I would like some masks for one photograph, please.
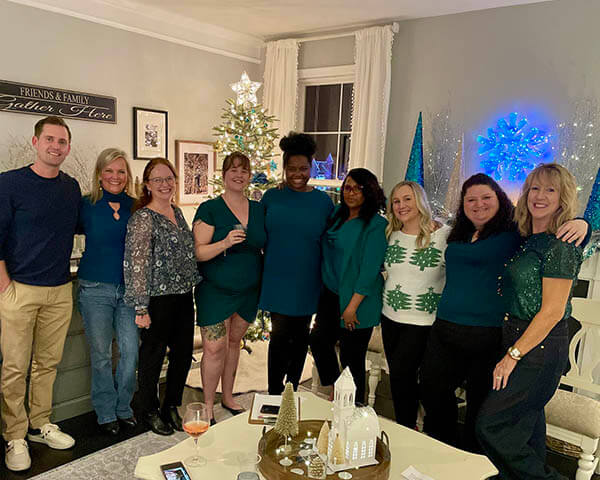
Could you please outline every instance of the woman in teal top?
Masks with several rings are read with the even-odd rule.
[[[582,248],[558,240],[555,235],[560,225],[574,217],[577,209],[577,194],[575,178],[559,164],[542,164],[527,177],[517,205],[515,215],[520,232],[527,240],[510,261],[501,280],[501,290],[507,312],[502,330],[503,346],[507,352],[494,369],[491,380],[494,388],[481,408],[477,421],[477,436],[485,452],[498,469],[502,479],[565,478],[546,465],[545,430],[544,408],[555,392],[568,360],[568,335],[567,320],[570,315],[572,290],[582,262]]]
[[[262,269],[262,251],[266,238],[264,228],[264,207],[259,203],[248,200],[244,193],[250,181],[251,170],[249,158],[237,151],[226,157],[223,164],[223,182],[225,191],[221,196],[201,204],[196,213],[193,228],[196,255],[203,280],[195,289],[197,323],[201,328],[203,343],[203,354],[201,362],[201,371],[206,405],[213,424],[213,409],[216,387],[221,379],[223,407],[235,414],[242,413],[242,409],[233,398],[233,387],[240,354],[239,345],[250,323],[254,322],[257,311]]]
[[[283,392],[285,378],[297,390],[307,354],[310,324],[313,315],[316,311],[321,287],[321,237],[326,228],[328,218],[334,206],[328,195],[308,185],[310,177],[311,163],[317,145],[309,135],[290,132],[279,144],[283,152],[283,165],[285,180],[283,188],[275,188],[267,191],[261,201],[265,208],[265,225],[267,236],[265,248],[265,260],[259,308],[270,312],[272,326],[268,352],[268,376],[269,394],[277,395]]]
[[[387,220],[378,213],[385,209],[385,196],[375,176],[367,169],[357,168],[349,172],[342,186],[342,200],[331,216],[328,229],[322,241],[323,254],[322,275],[324,286],[319,302],[316,320],[310,336],[310,345],[322,385],[332,385],[340,374],[335,348],[335,343],[340,342],[340,360],[343,368],[349,367],[356,385],[356,402],[363,403],[365,395],[365,362],[367,349],[373,327],[379,324],[382,306],[383,278],[380,274],[387,246],[385,231]]]
[[[78,233],[85,234],[86,246],[78,269],[79,290],[78,303],[90,349],[92,369],[91,398],[101,433],[117,436],[121,426],[134,427],[137,423],[131,407],[132,398],[136,388],[136,372],[139,340],[138,329],[135,323],[135,312],[133,308],[125,304],[123,265],[127,224],[131,215],[134,199],[129,195],[133,190],[131,170],[125,152],[116,148],[107,148],[99,154],[95,167],[90,194],[82,198],[79,218]],[[115,334],[120,354],[116,371],[113,376],[112,353],[113,336]]]

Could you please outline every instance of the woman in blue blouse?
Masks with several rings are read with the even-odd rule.
[[[335,347],[339,339],[341,368],[349,367],[356,385],[356,402],[363,403],[365,395],[365,364],[367,348],[373,328],[381,321],[383,278],[380,274],[387,246],[385,231],[387,220],[378,213],[385,210],[385,196],[374,174],[363,168],[351,169],[342,185],[342,203],[337,206],[329,220],[329,226],[322,240],[323,257],[322,268],[323,288],[319,302],[315,324],[310,335],[310,345],[322,385],[333,385],[340,373]]]
[[[297,389],[301,376],[308,348],[309,332],[312,315],[316,312],[321,286],[321,237],[326,228],[327,220],[334,206],[328,195],[308,185],[312,160],[316,147],[314,140],[307,134],[291,132],[278,144],[283,152],[283,165],[285,180],[283,188],[275,188],[267,191],[261,201],[266,211],[265,225],[267,236],[265,251],[264,269],[259,307],[270,312],[272,326],[268,354],[268,376],[269,394],[280,395],[284,388],[284,378]]]
[[[138,353],[138,330],[135,324],[135,314],[133,309],[125,304],[123,298],[124,293],[123,262],[127,224],[130,217],[133,203],[133,191],[131,170],[124,151],[114,148],[107,148],[99,154],[96,164],[90,194],[82,198],[78,231],[86,236],[86,247],[81,260],[78,272],[79,284],[79,308],[83,318],[85,331],[90,347],[92,370],[92,386],[91,397],[101,431],[115,436],[119,431],[119,422],[132,428],[137,424],[130,405],[135,390]],[[112,370],[112,349],[113,331],[116,336],[120,356],[114,378]]]
[[[559,164],[543,164],[536,168],[526,179],[514,214],[521,234],[527,240],[509,262],[501,281],[501,290],[507,313],[502,326],[502,341],[505,354],[495,367],[490,379],[493,389],[481,408],[477,422],[477,435],[485,452],[498,469],[502,479],[536,479],[565,478],[546,465],[545,426],[544,408],[555,392],[568,360],[568,335],[567,320],[570,316],[572,291],[582,262],[582,248],[558,240],[555,235],[560,225],[574,217],[577,210],[577,192],[575,178]]]

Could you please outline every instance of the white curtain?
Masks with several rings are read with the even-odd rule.
[[[355,33],[355,66],[354,97],[352,123],[352,136],[350,154],[350,168],[362,167],[370,169],[382,182],[387,123],[391,83],[391,67],[393,32],[391,26],[366,28]]]
[[[267,43],[264,80],[263,104],[268,114],[273,115],[280,121],[274,125],[278,130],[280,137],[287,135],[289,131],[294,129],[296,122],[297,88],[298,82],[298,41],[293,39],[287,39]],[[275,151],[278,168],[277,174],[282,170],[280,152],[278,146]]]

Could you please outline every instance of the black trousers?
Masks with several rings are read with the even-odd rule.
[[[320,297],[316,319],[310,334],[310,345],[312,354],[317,367],[322,385],[332,385],[341,374],[335,349],[336,344],[339,340],[340,356],[340,361],[342,368],[350,367],[356,387],[356,403],[365,403],[365,367],[366,355],[373,328],[360,328],[350,331],[341,326],[341,315],[338,295],[324,287]]]
[[[415,428],[417,419],[418,407],[420,398],[418,380],[418,374],[425,352],[428,337],[431,327],[399,323],[391,320],[382,314],[382,336],[385,353],[389,368],[391,391],[395,414],[396,422],[409,428]]]
[[[451,445],[461,447],[472,452],[478,453],[482,450],[475,437],[475,419],[482,404],[492,387],[492,371],[501,357],[501,328],[461,325],[437,318],[431,329],[421,370],[420,380],[422,399],[426,414],[425,432],[437,439]],[[457,424],[458,416],[458,408],[454,391],[466,381],[467,398],[464,445],[459,445]]]
[[[269,342],[268,355],[268,390],[270,395],[280,395],[284,389],[284,378],[293,384],[295,391],[298,388],[308,349],[311,316],[291,316],[270,312],[272,328]]]
[[[143,414],[159,408],[158,383],[167,347],[169,347],[169,360],[167,372],[166,392],[163,406],[180,406],[186,379],[192,361],[194,326],[194,308],[192,291],[184,294],[176,294],[160,296],[154,296],[150,298],[149,309],[151,324],[149,329],[142,329],[139,356],[138,376],[140,407]]]
[[[502,480],[526,480],[567,479],[546,464],[546,425],[544,408],[556,391],[562,374],[568,361],[568,330],[566,321],[561,321],[540,344],[525,355],[517,364],[510,376],[506,387],[498,391],[491,391],[480,410],[476,426],[477,436],[486,454],[498,469]],[[503,344],[507,349],[513,345],[527,327],[528,323],[512,318],[503,325]]]

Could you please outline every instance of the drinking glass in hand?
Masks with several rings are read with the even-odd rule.
[[[183,420],[183,430],[194,439],[195,445],[195,454],[185,459],[185,464],[191,467],[200,467],[206,465],[207,459],[200,455],[198,447],[198,437],[207,431],[210,425],[207,411],[205,405],[199,402],[194,402],[187,405]]]
[[[233,226],[233,230],[241,230],[245,232],[245,234],[247,230],[248,229],[241,224],[236,224],[234,225]]]

